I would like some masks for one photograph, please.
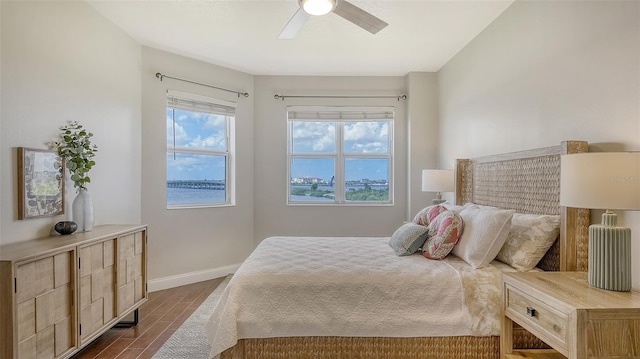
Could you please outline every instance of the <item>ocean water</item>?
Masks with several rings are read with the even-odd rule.
[[[225,190],[178,188],[167,188],[167,204],[170,205],[196,204],[215,203],[225,203]],[[294,202],[299,201],[332,201],[331,199],[325,198],[312,198],[304,196],[291,196],[290,200]],[[334,188],[322,185],[317,187],[322,190],[330,190]],[[362,186],[350,186],[346,188],[348,189],[352,188],[357,190],[363,188]],[[371,186],[376,189],[387,189],[387,186]],[[310,188],[310,186],[292,186],[295,187]]]
[[[333,202],[333,199],[321,197],[312,197],[296,195],[291,195],[290,197],[290,201],[293,202],[305,202],[309,201],[324,202]]]
[[[225,203],[225,191],[223,190],[195,189],[183,188],[167,188],[167,204],[170,205],[196,204],[213,203]]]

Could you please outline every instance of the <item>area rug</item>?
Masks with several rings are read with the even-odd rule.
[[[208,359],[210,352],[210,348],[205,333],[205,325],[213,309],[220,299],[221,295],[232,276],[228,275],[210,295],[174,333],[162,346],[154,355],[151,359],[178,359],[182,358],[195,359]]]

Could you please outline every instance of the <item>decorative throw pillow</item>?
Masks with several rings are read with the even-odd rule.
[[[520,271],[528,271],[534,268],[553,244],[559,235],[560,219],[559,215],[539,215],[515,213],[512,219],[512,226],[506,241],[496,258],[505,263]]]
[[[417,213],[414,217],[412,221],[415,224],[426,226],[428,226],[429,223],[428,212],[434,208],[439,207],[438,205],[433,205],[424,208]]]
[[[506,240],[510,230],[512,217],[515,211],[487,207],[469,206],[462,210],[460,214],[465,224],[465,229],[456,246],[453,248],[452,253],[462,259],[474,268],[480,268],[489,264],[496,256],[502,247]]]
[[[405,223],[395,231],[390,239],[389,244],[398,256],[403,256],[412,254],[416,252],[421,248],[428,236],[428,229],[426,226],[418,225],[414,223]]]
[[[463,206],[455,205],[447,203],[443,203],[438,205],[432,205],[424,208],[417,213],[414,217],[412,221],[414,223],[426,226],[428,226],[430,221],[428,214],[433,208],[438,208],[439,213],[448,210],[454,211],[459,213],[465,208],[472,206],[476,206],[471,203],[467,203]]]
[[[433,259],[443,259],[449,254],[459,240],[464,228],[464,223],[459,213],[450,210],[446,210],[439,213],[436,218],[430,220],[428,228],[428,238],[423,246],[423,254],[426,258]]]

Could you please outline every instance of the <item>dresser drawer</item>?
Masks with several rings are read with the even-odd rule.
[[[547,337],[566,349],[566,339],[567,329],[569,325],[567,316],[558,313],[542,302],[510,287],[507,287],[506,292],[507,297],[506,306],[506,312],[510,314],[510,317],[518,322],[525,328],[529,327],[538,328],[540,332],[536,335]]]

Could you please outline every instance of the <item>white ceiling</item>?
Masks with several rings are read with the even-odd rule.
[[[510,5],[514,0],[421,0],[407,1],[389,0],[383,1],[355,0],[349,1],[390,24],[375,36],[333,13],[310,18],[294,40],[278,40],[278,35],[289,19],[299,9],[297,0],[274,1],[262,0],[247,1],[243,0],[207,1],[166,0],[160,1],[138,0],[123,1],[109,0],[98,1],[88,0],[89,4],[143,45],[163,50],[256,75],[310,75],[363,76],[370,75],[401,76],[413,71],[433,72],[438,70]]]

